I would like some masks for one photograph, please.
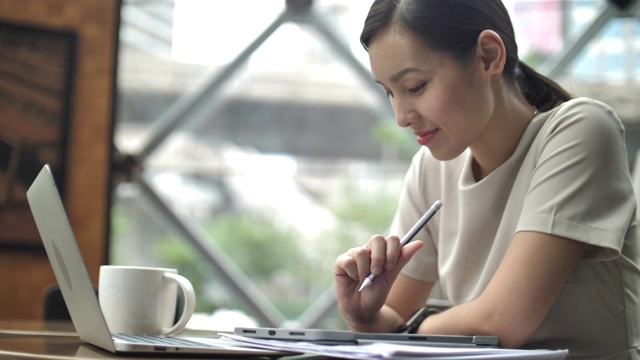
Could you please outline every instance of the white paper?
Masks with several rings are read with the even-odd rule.
[[[299,341],[280,341],[276,340],[251,338],[228,334],[219,334],[222,338],[262,348],[276,350],[282,350],[350,359],[392,359],[426,357],[434,359],[445,359],[449,360],[458,359],[536,359],[559,360],[564,359],[568,354],[568,350],[522,350],[476,347],[449,347],[404,345],[396,343],[390,343],[380,342],[363,345],[324,345]]]

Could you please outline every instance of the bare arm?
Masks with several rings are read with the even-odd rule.
[[[434,282],[424,282],[412,279],[400,273],[393,285],[385,303],[377,316],[376,321],[369,324],[359,325],[352,327],[354,331],[377,332],[392,332],[405,322],[418,310],[426,304],[428,297],[434,285]]]
[[[435,282],[425,282],[413,279],[402,274],[400,274],[394,284],[387,298],[385,305],[396,312],[403,322],[407,320],[419,309],[425,306]]]
[[[475,335],[479,334],[498,335],[502,347],[520,348],[539,327],[569,276],[578,262],[588,245],[580,242],[557,236],[534,232],[519,232],[514,237],[496,273],[481,296],[469,302],[452,308],[440,314],[431,316],[425,320],[419,329],[419,333],[462,334]]]

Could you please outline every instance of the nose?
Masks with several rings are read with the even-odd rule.
[[[404,128],[410,126],[415,123],[419,121],[420,115],[416,110],[409,108],[396,107],[396,122],[399,126]]]
[[[415,109],[413,101],[409,99],[402,97],[392,97],[392,106],[395,112],[396,116],[396,121],[397,125],[403,128],[409,127],[420,119],[420,113]]]

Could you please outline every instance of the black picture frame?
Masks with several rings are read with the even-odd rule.
[[[26,200],[26,191],[45,163],[50,164],[63,199],[67,156],[72,107],[73,82],[76,57],[77,36],[74,32],[29,25],[0,21],[0,247],[17,247],[42,249],[42,243]]]

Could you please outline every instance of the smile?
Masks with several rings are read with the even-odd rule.
[[[417,141],[419,144],[424,146],[431,142],[433,139],[437,134],[439,130],[440,129],[436,129],[429,131],[420,133],[416,133],[417,137]]]

